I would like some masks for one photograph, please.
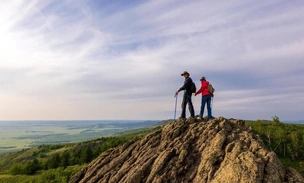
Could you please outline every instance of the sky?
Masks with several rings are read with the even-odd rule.
[[[184,79],[180,74],[187,70],[199,89],[200,85],[199,78],[203,76],[214,86],[215,90],[212,107],[213,116],[242,119],[269,119],[273,116],[277,116],[282,120],[304,120],[304,0],[269,0],[265,1],[243,0],[218,1],[206,0],[134,0],[130,1],[120,0],[29,0],[25,1],[15,0],[1,0],[0,5],[0,120],[51,120],[146,119],[173,119],[175,102],[174,93],[183,85]],[[200,112],[201,96],[192,96],[196,114]],[[182,93],[178,95],[177,118],[180,114]]]

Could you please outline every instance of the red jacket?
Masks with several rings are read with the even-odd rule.
[[[209,82],[207,81],[201,81],[201,88],[194,94],[196,95],[202,93],[202,96],[205,96],[210,94],[212,93],[208,92],[208,88]]]

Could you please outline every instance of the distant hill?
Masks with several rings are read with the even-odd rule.
[[[190,118],[186,120],[181,119],[168,124],[161,129],[149,134],[141,140],[129,142],[117,148],[114,148],[106,152],[93,161],[70,179],[70,183],[101,182],[115,183],[122,182],[135,183],[146,182],[150,183],[159,182],[191,182],[195,183],[214,182],[304,182],[303,177],[295,170],[291,168],[284,168],[282,164],[275,153],[267,149],[258,135],[254,134],[251,127],[246,127],[244,120],[239,120],[220,118],[216,118],[207,122],[197,121]]]
[[[283,123],[294,124],[304,124],[304,120],[300,120],[298,121],[287,121]]]
[[[163,120],[157,123],[156,125],[159,125],[163,126],[168,124],[174,120],[172,119],[166,119],[168,120]]]

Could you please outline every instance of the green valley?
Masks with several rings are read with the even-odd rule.
[[[88,141],[76,143],[58,144],[40,145],[37,147],[23,150],[18,152],[14,152],[0,156],[0,182],[26,182],[31,183],[54,182],[68,182],[69,178],[94,159],[106,152],[108,149],[119,146],[127,142],[132,143],[142,138],[149,133],[160,129],[171,120],[168,120],[149,127],[122,132],[108,137],[103,137]],[[293,167],[304,176],[304,125],[298,124],[288,124],[280,122],[279,118],[275,116],[272,121],[262,120],[252,121],[246,120],[246,126],[251,126],[252,130],[260,136],[267,148],[274,151],[279,157],[285,167]]]

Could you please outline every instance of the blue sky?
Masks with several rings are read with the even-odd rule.
[[[204,76],[212,83],[216,90],[213,102],[213,116],[223,116],[229,118],[256,119],[271,119],[275,114],[283,120],[297,120],[304,119],[304,84],[304,2],[300,0],[290,1],[279,0],[259,1],[242,0],[220,1],[203,1],[193,0],[189,1],[173,0],[134,1],[112,0],[97,1],[91,0],[74,1],[70,0],[50,0],[46,1],[32,0],[25,1],[13,0],[1,0],[0,7],[0,120],[79,119],[166,119],[174,117],[174,92],[183,84],[183,79],[180,75],[184,70],[188,71],[198,87],[200,86],[199,77]],[[201,96],[195,96],[193,100],[196,112],[199,112]],[[179,107],[183,96],[180,94],[178,103]]]

